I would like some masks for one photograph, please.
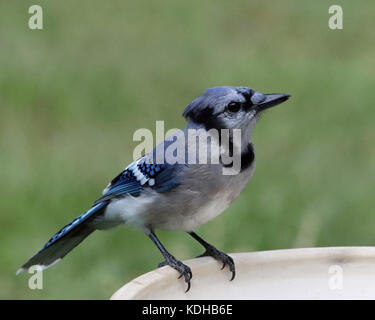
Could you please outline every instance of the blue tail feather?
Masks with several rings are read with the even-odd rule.
[[[80,224],[84,222],[89,218],[95,213],[96,213],[105,207],[106,207],[107,203],[108,202],[102,202],[95,205],[86,212],[82,214],[70,222],[54,235],[51,238],[44,246],[41,250],[41,251],[47,248],[63,237],[73,229],[79,225]]]
[[[44,245],[42,249],[25,263],[17,272],[17,274],[25,270],[34,265],[38,265],[47,268],[61,259],[95,230],[89,222],[90,218],[99,213],[108,205],[108,201],[104,201],[96,204],[86,212],[82,214],[65,226],[58,232]]]

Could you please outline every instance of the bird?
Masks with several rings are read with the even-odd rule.
[[[166,250],[156,235],[154,230],[164,230],[186,232],[204,248],[204,253],[197,257],[210,256],[222,264],[222,270],[227,266],[231,274],[230,281],[235,278],[236,273],[234,259],[203,239],[196,233],[196,229],[224,212],[243,191],[253,175],[255,168],[255,152],[251,137],[255,125],[264,111],[289,99],[291,95],[279,93],[265,94],[248,87],[222,86],[207,89],[184,109],[183,116],[186,120],[186,127],[176,133],[130,164],[107,185],[100,198],[95,201],[90,209],[73,220],[52,236],[48,242],[18,270],[17,274],[35,265],[45,269],[57,263],[94,231],[108,229],[124,224],[132,226],[142,231],[149,237],[159,250],[165,260],[157,266],[169,266],[176,270],[187,286],[186,292],[190,290],[192,275],[191,269]],[[223,170],[230,166],[222,160],[204,163],[183,161],[172,163],[155,160],[159,151],[163,156],[173,143],[182,150],[183,155],[196,150],[196,146],[192,147],[187,138],[189,132],[196,131],[206,133],[214,130],[226,130],[228,137],[229,155],[239,155],[240,169],[234,174],[223,174]],[[224,145],[224,139],[213,136],[207,143],[208,149]],[[194,152],[192,158],[197,159],[198,155]]]

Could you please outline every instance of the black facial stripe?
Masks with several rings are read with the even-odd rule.
[[[207,131],[211,129],[215,129],[219,130],[225,128],[225,124],[221,121],[221,119],[215,116],[213,116],[213,112],[212,109],[205,109],[200,113],[200,117],[195,119],[191,119],[199,123],[203,123]]]
[[[243,106],[245,110],[249,110],[253,105],[252,101],[251,100],[252,95],[251,94],[247,92],[243,92],[242,94],[245,99],[245,103],[244,101]]]
[[[209,107],[205,107],[207,108],[201,109],[191,110],[183,116],[187,117],[193,121],[200,124],[204,124],[206,130],[215,129],[220,129],[225,128],[225,124],[217,117],[213,115],[213,109]]]
[[[197,123],[202,123],[206,121],[207,121],[207,119],[211,118],[213,112],[211,108],[206,107],[205,109],[192,110],[188,113],[185,116]]]
[[[242,92],[242,94],[246,101],[251,101],[251,94],[248,92]]]

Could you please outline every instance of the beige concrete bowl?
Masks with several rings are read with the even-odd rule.
[[[190,292],[185,293],[186,285],[183,279],[177,279],[178,273],[169,267],[163,267],[140,276],[122,287],[110,299],[265,299],[375,299],[375,247],[329,247],[327,248],[311,248],[230,254],[234,259],[236,266],[236,277],[233,281],[229,281],[231,274],[228,269],[220,270],[221,264],[209,257],[188,260],[183,263],[190,265],[193,275]]]

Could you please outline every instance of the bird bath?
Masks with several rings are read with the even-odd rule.
[[[227,268],[220,270],[221,264],[209,257],[198,258],[185,261],[184,263],[191,267],[193,275],[190,292],[185,293],[186,285],[183,279],[177,279],[179,273],[169,267],[163,267],[140,276],[125,285],[112,295],[111,299],[155,299],[162,300],[185,299],[375,299],[375,247],[327,247],[325,248],[311,248],[280,250],[231,254],[236,264],[236,277],[233,281],[229,281],[231,274]]]

